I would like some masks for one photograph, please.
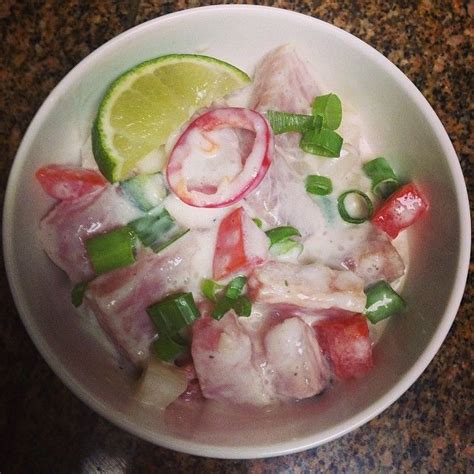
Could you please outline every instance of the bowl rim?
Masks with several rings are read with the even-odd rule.
[[[454,320],[464,292],[468,271],[471,242],[470,217],[467,191],[458,158],[446,131],[429,103],[407,76],[377,50],[350,33],[312,16],[286,9],[256,5],[215,5],[192,8],[164,15],[142,23],[121,33],[94,50],[67,73],[49,94],[31,121],[18,149],[9,174],[3,209],[3,249],[6,273],[17,310],[28,333],[39,352],[62,382],[84,403],[113,424],[143,439],[163,447],[188,454],[213,458],[244,459],[270,457],[295,453],[321,445],[340,437],[373,419],[397,400],[420,376],[434,357],[442,344]],[[236,10],[252,13],[265,10],[268,14],[292,18],[314,24],[318,23],[320,28],[327,28],[344,40],[350,42],[389,73],[423,112],[440,141],[456,186],[460,219],[460,237],[458,261],[458,269],[451,294],[442,319],[428,345],[415,363],[392,389],[356,415],[316,435],[310,435],[300,439],[257,446],[238,447],[213,445],[205,445],[197,441],[179,439],[173,436],[160,434],[136,425],[110,409],[69,374],[65,367],[35,330],[35,323],[23,301],[21,280],[14,267],[14,242],[11,223],[14,219],[13,210],[16,193],[15,183],[19,180],[24,162],[34,138],[38,132],[45,116],[77,76],[81,75],[83,70],[109,49],[133,36],[137,31],[155,27],[166,22],[174,22],[186,17],[220,11],[227,13]]]

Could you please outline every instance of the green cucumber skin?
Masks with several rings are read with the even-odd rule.
[[[167,190],[161,173],[155,173],[157,174],[145,175],[140,175],[122,182],[120,186],[121,188],[132,203],[142,211],[147,212],[160,205],[167,194]]]

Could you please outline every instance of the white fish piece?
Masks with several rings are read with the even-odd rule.
[[[88,286],[85,302],[94,312],[102,328],[119,352],[137,367],[143,365],[149,354],[149,346],[157,332],[146,311],[147,307],[157,302],[168,295],[182,291],[190,291],[195,295],[199,294],[199,287],[202,276],[210,277],[212,269],[212,251],[209,243],[208,232],[191,231],[158,254],[148,249],[143,249],[139,254],[136,261],[133,265],[112,271],[95,278]],[[202,253],[195,250],[201,249]]]
[[[288,397],[288,399],[302,399],[314,396],[324,390],[329,382],[331,374],[328,364],[319,346],[313,329],[297,317],[285,319],[271,328],[264,337],[264,344],[268,367],[266,372],[272,374],[271,378],[274,391],[281,397]]]
[[[41,220],[39,228],[39,238],[44,249],[53,262],[67,273],[73,283],[90,280],[94,275],[84,244],[87,239],[94,235],[105,232],[124,225],[144,214],[123,197],[116,186],[108,185],[103,189],[84,195],[79,198],[60,202]]]
[[[253,357],[254,353],[252,340],[239,323],[233,312],[230,312],[219,321],[206,317],[195,322],[193,326],[192,357],[203,395],[208,399],[260,406],[270,404],[273,398],[268,388],[264,383],[261,371],[254,364]]]
[[[383,238],[379,238],[381,239],[368,241],[360,245],[359,250],[356,254],[349,257],[343,263],[343,267],[353,271],[364,280],[365,285],[369,285],[383,279],[391,283],[404,275],[405,269],[405,265],[400,255],[391,242]]]
[[[264,56],[263,60],[258,64],[255,75],[253,92],[250,99],[250,108],[265,112],[270,109],[288,112],[305,114],[310,112],[310,105],[315,96],[320,95],[320,89],[312,75],[310,65],[299,56],[294,45],[287,44],[277,48]]]
[[[288,304],[312,310],[320,310],[334,308],[359,313],[363,312],[366,302],[363,280],[352,271],[344,270],[335,270],[320,264],[301,265],[283,262],[270,261],[254,270],[249,279],[248,283],[251,294],[255,301],[273,304]]]

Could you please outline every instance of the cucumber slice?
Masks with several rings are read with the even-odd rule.
[[[120,187],[128,198],[135,206],[144,211],[147,212],[160,205],[167,194],[167,191],[164,179],[160,172],[153,174],[145,174],[136,176],[121,183]]]

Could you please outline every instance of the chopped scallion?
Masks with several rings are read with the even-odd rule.
[[[269,110],[266,114],[272,128],[274,134],[278,134],[290,132],[299,132],[301,133],[314,127],[315,116],[310,115],[295,114],[270,110]]]
[[[161,243],[160,242],[156,242],[151,246],[152,250],[156,253],[158,253],[166,248],[189,232],[190,229],[184,229],[186,230],[181,230],[170,238]]]
[[[211,314],[211,315],[214,319],[219,320],[229,311],[233,308],[233,305],[235,301],[225,296],[218,300]]]
[[[169,337],[166,333],[161,333],[163,334],[159,334],[158,339],[153,342],[152,346],[155,353],[161,360],[170,362],[174,360],[175,358],[186,350],[186,346],[178,343]]]
[[[340,195],[337,201],[339,214],[344,221],[355,224],[360,224],[369,219],[373,213],[373,206],[369,197],[361,191],[357,190],[348,190]],[[351,200],[350,205],[346,202],[349,198]]]
[[[307,192],[311,194],[323,196],[331,193],[333,189],[331,179],[327,177],[318,175],[307,175],[305,182],[305,187]]]
[[[224,288],[224,286],[219,284],[213,280],[209,279],[203,279],[201,283],[201,290],[204,296],[209,300],[213,302],[216,302],[218,293]]]
[[[331,130],[336,130],[340,126],[342,119],[342,105],[338,96],[333,93],[316,97],[313,102],[312,107],[312,112],[314,116],[322,115],[323,121],[323,127],[327,128]]]
[[[182,236],[188,231],[180,227],[166,209],[162,208],[157,211],[153,211],[148,214],[133,221],[128,224],[134,231],[144,245],[152,248],[155,253],[157,253],[165,248]]]
[[[372,181],[372,191],[380,197],[385,198],[394,192],[400,185],[398,178],[389,164],[386,159],[382,157],[379,157],[368,162],[363,165],[363,169],[366,174]]]
[[[241,317],[249,317],[251,314],[252,306],[250,301],[248,297],[244,295],[240,295],[234,302],[233,304],[233,308],[237,315]]]
[[[192,293],[179,293],[170,296],[148,307],[147,312],[157,328],[160,335],[165,334],[174,339],[179,339],[179,333],[185,328],[193,323],[193,322],[201,316],[196,305]]]
[[[93,268],[96,274],[100,274],[135,263],[135,243],[136,237],[134,231],[128,225],[105,233],[93,236],[85,241],[85,246]]]
[[[258,226],[256,227],[262,228],[263,224],[262,220],[258,218],[252,218],[253,222]]]
[[[309,130],[303,133],[303,135],[300,141],[300,146],[303,151],[319,156],[336,158],[339,157],[343,142],[343,138],[333,130],[326,128],[321,128],[321,130]]]
[[[71,301],[74,307],[78,307],[82,305],[83,299],[89,282],[87,280],[86,282],[82,282],[75,285],[72,290],[71,293]]]
[[[244,276],[238,276],[234,278],[228,283],[225,293],[226,297],[234,300],[238,298],[241,294],[244,287],[248,279]]]
[[[405,301],[398,295],[386,281],[380,281],[366,289],[366,294],[367,298],[366,307],[364,312],[368,319],[374,324],[394,314],[402,312],[405,309],[406,305]]]
[[[271,246],[270,251],[273,255],[278,256],[284,255],[288,256],[289,253],[292,252],[294,253],[292,255],[296,257],[300,255],[303,250],[303,244],[290,238],[286,238],[276,243]]]
[[[301,235],[299,231],[295,228],[291,226],[280,226],[266,231],[266,235],[270,240],[270,245],[272,246],[278,242],[279,242],[290,237],[297,236]]]

